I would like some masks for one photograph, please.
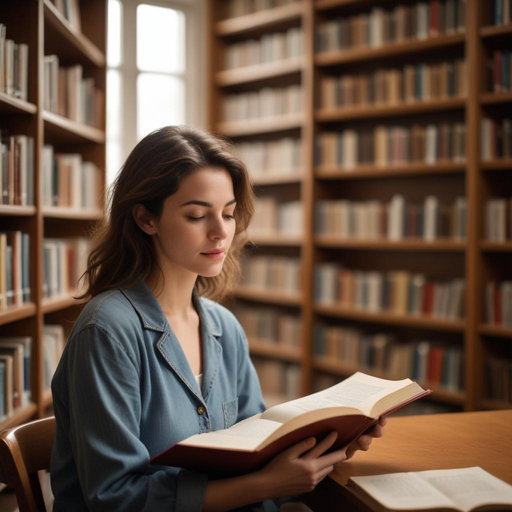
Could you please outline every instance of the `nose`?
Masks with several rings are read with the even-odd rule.
[[[222,216],[220,218],[216,218],[212,223],[210,230],[209,235],[211,239],[223,240],[227,238],[228,232],[225,222]]]

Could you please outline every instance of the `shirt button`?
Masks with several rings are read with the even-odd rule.
[[[198,414],[201,415],[205,413],[205,408],[202,406],[198,406],[197,411]]]

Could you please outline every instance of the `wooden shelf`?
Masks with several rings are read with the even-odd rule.
[[[480,334],[485,335],[504,338],[512,339],[512,327],[508,327],[500,325],[490,324],[481,324],[479,330]]]
[[[512,242],[510,241],[502,243],[493,242],[485,241],[480,242],[480,247],[482,251],[493,252],[512,252]]]
[[[512,92],[505,92],[497,93],[493,92],[491,93],[485,93],[480,96],[480,101],[482,105],[488,105],[503,104],[512,103]]]
[[[0,325],[4,325],[13,322],[29,318],[36,314],[36,305],[33,303],[28,303],[21,306],[11,306],[4,309],[0,309]]]
[[[300,349],[296,347],[292,347],[270,341],[266,342],[261,340],[256,340],[250,337],[249,342],[249,349],[252,354],[263,357],[268,357],[291,362],[300,362],[301,358]]]
[[[466,322],[459,320],[455,321],[445,320],[424,316],[400,315],[384,312],[375,313],[344,308],[337,305],[322,305],[316,304],[314,308],[315,313],[320,315],[353,320],[391,325],[404,326],[429,329],[430,330],[452,332],[463,332],[466,327]]]
[[[236,291],[234,296],[243,299],[261,302],[266,302],[275,304],[295,306],[300,307],[303,301],[301,296],[299,295],[286,294],[278,290],[274,291],[265,289],[266,290],[260,290],[243,286],[239,286]]]
[[[262,81],[270,79],[289,75],[298,74],[303,70],[303,60],[286,60],[266,63],[235,69],[226,70],[218,72],[216,76],[216,82],[219,87],[224,87]]]
[[[479,408],[483,409],[492,410],[501,410],[512,409],[512,403],[500,400],[497,400],[485,399],[479,402]]]
[[[391,241],[387,240],[377,241],[370,240],[344,239],[337,236],[327,235],[315,235],[314,242],[318,247],[327,248],[356,249],[387,251],[412,251],[453,252],[463,252],[466,248],[466,243],[464,242],[449,240],[439,240],[432,242],[414,239],[408,239],[400,241]]]
[[[15,409],[11,415],[7,418],[0,421],[0,432],[26,422],[32,419],[37,413],[37,407],[35,403],[30,403],[28,406]]]
[[[44,0],[44,15],[47,29],[45,31],[45,55],[57,48],[59,59],[63,58],[78,63],[86,64],[91,63],[99,67],[105,66],[106,62],[105,54],[83,34],[75,28],[53,4],[50,0]]]
[[[372,48],[366,47],[347,50],[336,50],[325,52],[317,53],[315,57],[315,64],[320,67],[329,66],[333,66],[359,62],[378,60],[383,58],[403,55],[407,55],[464,44],[465,40],[465,33],[450,35],[442,35],[424,40],[412,39],[397,43],[388,44],[379,48]]]
[[[466,169],[466,164],[457,162],[447,162],[443,163],[430,164],[420,163],[410,163],[387,167],[367,166],[359,166],[349,170],[338,168],[317,167],[315,170],[315,175],[318,179],[329,180],[335,179],[340,180],[368,179],[381,178],[393,178],[421,176],[437,174],[454,174],[465,173]]]
[[[78,292],[74,292],[74,293],[67,295],[48,298],[43,298],[42,310],[43,314],[46,314],[61,310],[70,307],[80,304],[77,300],[72,297]]]
[[[495,171],[512,170],[512,159],[494,159],[496,160],[482,161],[480,166],[483,171]]]
[[[36,206],[28,206],[6,205],[0,205],[0,216],[32,216],[36,214]]]
[[[489,38],[505,36],[512,35],[512,23],[507,25],[493,26],[487,26],[480,28],[480,36],[487,39]]]
[[[2,92],[0,92],[0,114],[35,114],[37,111],[37,107],[33,104]]]
[[[330,373],[344,377],[348,377],[359,371],[367,373],[379,378],[395,380],[396,376],[385,373],[374,369],[361,366],[356,366],[347,364],[340,361],[333,360],[329,358],[322,358],[316,357],[313,363],[314,369],[321,372]],[[418,382],[425,389],[432,389],[433,393],[430,398],[444,403],[448,403],[456,405],[464,405],[465,394],[461,392],[447,390],[438,384],[426,382]]]
[[[303,237],[288,236],[284,234],[276,233],[277,234],[260,235],[256,234],[251,236],[249,232],[250,239],[248,243],[253,245],[274,246],[301,246],[303,243]]]
[[[298,2],[271,9],[267,9],[250,14],[220,21],[215,24],[215,33],[220,36],[229,36],[247,34],[255,31],[259,31],[281,25],[286,22],[288,22],[301,19],[304,9],[302,2]]]
[[[72,208],[58,207],[54,207],[44,206],[42,209],[43,216],[46,218],[58,218],[62,219],[83,220],[98,220],[102,218],[103,214],[101,210],[80,210]]]
[[[297,184],[302,182],[304,178],[304,173],[302,172],[297,173],[293,174],[281,174],[277,171],[273,173],[269,170],[268,175],[253,175],[253,181],[254,185],[259,186],[277,185],[290,184]]]
[[[449,110],[464,109],[466,105],[466,99],[461,98],[448,99],[431,101],[419,102],[412,104],[404,104],[391,106],[385,105],[372,105],[352,107],[339,107],[327,108],[316,111],[315,116],[316,121],[321,122],[336,122],[362,119],[391,117],[400,116],[407,116],[438,111],[440,112]]]
[[[340,7],[357,6],[366,4],[370,5],[376,3],[375,0],[315,0],[314,4],[316,12],[320,12]]]
[[[277,116],[273,117],[252,119],[241,121],[228,121],[219,123],[217,127],[218,131],[229,137],[237,137],[254,135],[258,135],[283,131],[300,129],[303,126],[304,118],[302,114],[295,114],[297,115]]]
[[[104,144],[106,140],[105,132],[91,126],[76,122],[54,113],[47,111],[43,111],[42,116],[45,123],[45,129],[49,132],[59,137],[63,142],[76,143],[91,142],[100,144]]]

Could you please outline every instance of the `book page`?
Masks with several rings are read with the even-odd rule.
[[[416,473],[424,480],[454,501],[461,510],[470,510],[476,507],[487,504],[504,505],[506,504],[512,507],[512,486],[495,477],[479,467],[420,472]]]
[[[355,477],[350,478],[349,484],[354,483],[387,509],[402,510],[406,510],[436,508],[456,508],[455,504],[438,490],[430,485],[423,479],[414,473],[396,473],[392,474],[371,476]]]
[[[368,416],[373,404],[383,397],[410,384],[411,380],[391,381],[372,377],[359,372],[338,384],[320,392],[270,408],[262,414],[262,418],[284,423],[289,420],[309,411],[330,407],[349,407],[356,408],[361,412]]]
[[[255,450],[260,445],[261,441],[269,436],[282,426],[280,423],[259,418],[260,417],[251,417],[236,424],[227,429],[195,435],[188,438],[180,443],[181,445],[231,449]]]

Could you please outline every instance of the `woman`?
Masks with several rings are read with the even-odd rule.
[[[246,336],[233,314],[212,300],[220,298],[235,285],[239,275],[238,256],[244,244],[244,235],[253,211],[252,189],[245,165],[231,153],[227,144],[211,135],[186,127],[167,127],[147,135],[132,151],[113,187],[109,217],[96,235],[88,261],[85,292],[80,299],[90,299],[75,323],[52,383],[57,428],[51,463],[52,484],[56,511],[95,510],[110,511],[222,511],[257,503],[270,510],[274,503],[266,501],[309,491],[339,463],[358,449],[367,449],[372,436],[362,436],[352,447],[323,455],[335,441],[334,432],[316,445],[314,440],[306,440],[278,455],[261,471],[234,478],[209,480],[206,475],[176,468],[149,465],[149,458],[190,435],[224,428],[265,410],[257,376],[250,360]],[[382,428],[378,425],[372,437],[381,436]]]

